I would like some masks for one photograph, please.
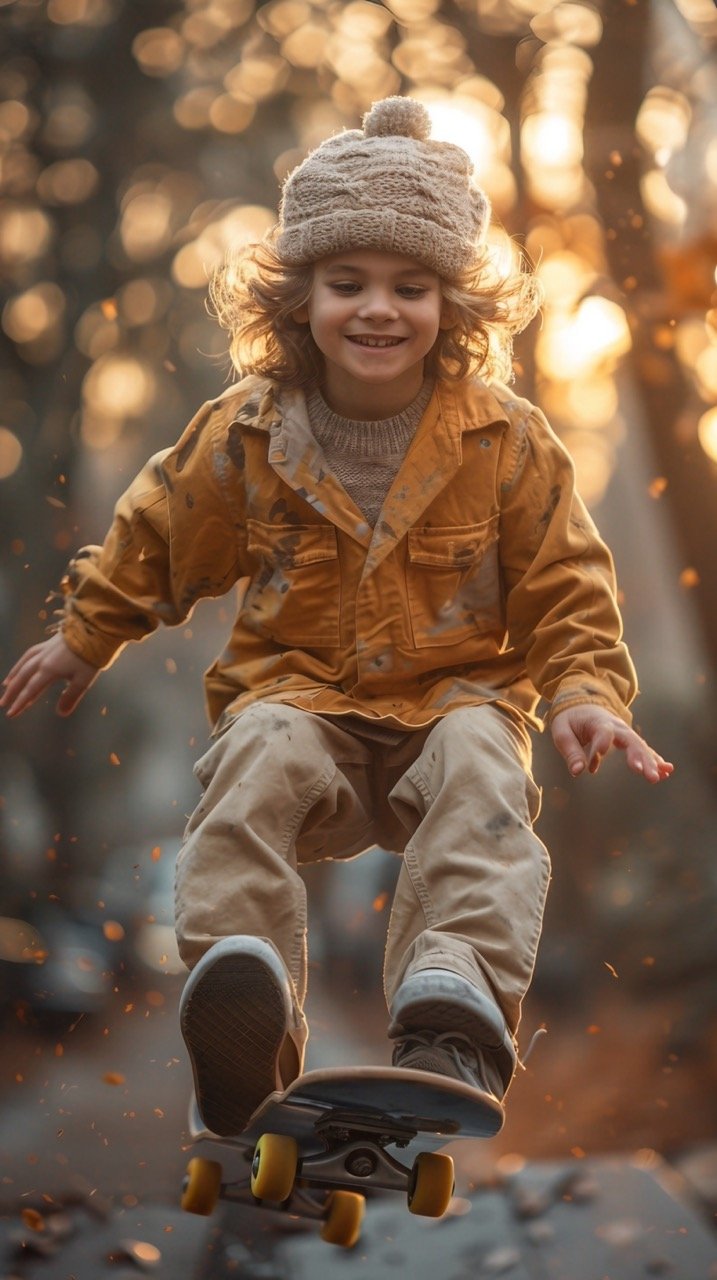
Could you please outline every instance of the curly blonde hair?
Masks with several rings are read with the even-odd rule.
[[[296,321],[292,315],[307,305],[313,286],[313,265],[288,266],[275,249],[277,227],[262,240],[231,254],[211,279],[209,292],[210,308],[230,336],[229,351],[233,365],[242,377],[252,372],[293,387],[309,387],[320,382],[323,370],[322,356],[314,341],[308,324]],[[542,302],[542,287],[522,257],[501,268],[489,246],[482,250],[471,268],[450,282],[441,279],[441,289],[452,323],[440,332],[426,363],[426,372],[435,377],[457,381],[479,373],[486,380],[512,381],[513,337],[531,322]]]

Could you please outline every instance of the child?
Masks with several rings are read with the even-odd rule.
[[[624,750],[629,767],[655,783],[673,771],[629,726],[636,677],[622,638],[610,556],[574,489],[570,460],[540,412],[494,379],[510,374],[511,337],[538,309],[537,284],[529,274],[491,275],[483,242],[490,211],[460,147],[431,140],[427,113],[415,100],[391,98],[374,105],[363,126],[325,141],[286,179],[278,227],[215,284],[214,298],[244,379],[199,411],[176,446],[153,457],[119,502],[105,545],[81,550],[68,569],[61,630],[23,655],[6,679],[2,703],[11,717],[25,710],[55,680],[66,680],[57,711],[67,715],[125,643],[186,618],[197,600],[239,585],[238,615],[229,645],[205,676],[214,742],[195,768],[205,792],[187,827],[175,879],[179,950],[191,970],[179,1011],[203,1120],[216,1134],[238,1133],[270,1090],[288,1085],[302,1069],[306,1036],[306,903],[297,863],[355,855],[376,843],[404,854],[388,931],[384,978],[395,1064],[450,1076],[503,1098],[514,1074],[520,1006],[532,976],[549,876],[548,854],[532,830],[540,799],[529,768],[538,697],[551,703],[547,722],[572,775],[595,771],[612,746]]]

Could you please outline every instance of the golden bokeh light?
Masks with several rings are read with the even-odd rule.
[[[188,130],[200,130],[209,126],[212,104],[219,95],[214,87],[207,85],[203,85],[190,90],[175,99],[173,106],[174,118],[180,126]]]
[[[140,192],[129,199],[123,207],[119,230],[122,247],[129,258],[136,262],[146,261],[164,251],[171,244],[173,207],[170,196],[160,191]]]
[[[365,41],[378,41],[387,35],[392,23],[392,13],[382,6],[362,0],[352,0],[341,8],[337,14],[337,30],[350,41],[360,42]]]
[[[4,426],[0,426],[0,480],[8,478],[15,474],[21,463],[23,455],[22,445],[16,434]]]
[[[232,208],[220,217],[210,221],[196,238],[183,246],[174,257],[172,265],[172,275],[177,284],[190,289],[206,288],[210,276],[221,264],[230,250],[260,240],[275,222],[275,213],[265,206],[245,205]]]
[[[77,24],[92,27],[102,27],[111,22],[115,16],[115,7],[111,0],[48,0],[47,7],[47,17],[56,24],[65,26]]]
[[[680,321],[676,328],[674,335],[674,341],[676,352],[681,363],[688,371],[693,371],[701,354],[712,345],[714,340],[712,327],[702,317],[692,316]]]
[[[547,255],[537,266],[536,271],[543,285],[546,305],[571,309],[590,289],[594,282],[596,273],[585,259],[575,252],[565,249]]]
[[[702,350],[695,363],[694,370],[699,393],[706,402],[711,402],[717,400],[717,344],[711,344]]]
[[[712,461],[717,463],[717,407],[710,407],[700,418],[698,424],[698,439],[703,450]]]
[[[130,328],[155,322],[163,316],[171,305],[173,293],[170,283],[163,279],[138,278],[127,283],[118,291],[118,312],[121,316],[123,324]]]
[[[44,202],[50,205],[66,205],[82,203],[91,197],[99,186],[99,172],[89,160],[79,157],[75,158],[56,162],[49,166],[39,175],[37,183],[37,193]]]
[[[115,318],[105,315],[100,304],[93,304],[82,313],[75,327],[75,343],[79,351],[90,359],[95,360],[119,345],[121,338],[121,329]]]
[[[120,421],[141,416],[148,411],[154,398],[156,387],[156,376],[149,366],[134,355],[117,352],[100,356],[86,374],[83,385],[83,402],[91,415]]]
[[[262,56],[247,56],[229,70],[224,77],[224,84],[228,92],[243,101],[248,100],[260,101],[277,93],[285,86],[290,74],[290,67],[286,59],[276,54],[267,54]]]
[[[565,380],[584,377],[613,366],[631,348],[631,336],[624,310],[616,303],[600,296],[591,296],[584,299],[573,313],[550,312],[546,315],[544,327],[536,341],[536,361],[542,373],[553,380]]]
[[[465,39],[459,31],[445,23],[433,20],[418,28],[410,29],[393,51],[392,61],[397,70],[411,82],[454,88],[460,78],[469,76],[475,69],[467,54]]]
[[[448,95],[425,92],[414,95],[424,103],[431,119],[433,137],[462,147],[470,157],[480,181],[498,157],[503,160],[510,158],[510,131],[507,119],[478,99],[458,94]]]
[[[32,126],[33,116],[27,104],[19,100],[9,99],[0,103],[0,146],[21,139]]]
[[[385,0],[386,7],[394,16],[399,23],[406,26],[413,24],[420,24],[433,16],[440,8],[440,0]]]
[[[527,116],[523,123],[521,131],[521,149],[524,162],[531,168],[559,167],[574,166],[582,162],[583,152],[582,128],[579,121],[565,114],[553,111],[540,111]]]
[[[638,138],[652,155],[662,154],[666,159],[673,152],[682,148],[685,144],[692,116],[692,109],[689,101],[684,94],[666,86],[655,86],[649,90],[638,112],[635,128]]]
[[[63,317],[65,308],[65,296],[59,286],[50,280],[37,284],[6,302],[2,315],[2,326],[7,336],[19,345],[32,344],[45,337],[56,327]]]
[[[144,30],[137,35],[132,44],[132,53],[141,69],[146,75],[161,78],[171,75],[182,66],[185,58],[186,44],[181,35],[171,27],[152,27]]]
[[[324,59],[329,32],[328,28],[311,19],[296,28],[282,40],[280,47],[281,55],[293,66],[308,70],[314,70],[320,66]]]
[[[311,16],[311,5],[305,0],[271,0],[271,2],[261,7],[257,13],[257,24],[279,41],[298,28],[306,24]]]
[[[218,132],[229,134],[239,134],[249,127],[255,117],[256,107],[254,102],[250,100],[241,101],[236,95],[226,93],[220,95],[213,100],[209,109],[209,121]]]
[[[607,431],[614,440],[616,423],[620,434],[621,426],[618,422],[619,412],[619,399],[617,386],[613,376],[601,374],[573,378],[565,381],[550,381],[543,384],[541,390],[541,402],[549,419],[556,423],[579,428],[584,431]]]
[[[181,25],[181,34],[188,44],[199,50],[212,50],[226,35],[232,25],[228,10],[217,5],[213,5],[203,8],[197,8],[186,17]]]
[[[672,189],[664,172],[656,168],[647,171],[640,177],[640,189],[643,202],[648,212],[660,222],[670,227],[679,228],[685,223],[688,212],[688,206],[685,200]]]
[[[603,33],[603,24],[601,16],[597,9],[591,5],[580,3],[571,3],[565,2],[544,6],[537,3],[530,5],[536,15],[530,19],[530,27],[534,35],[546,42],[558,40],[573,45],[584,47],[591,47],[599,44]]]
[[[42,210],[18,202],[6,201],[0,208],[0,256],[12,271],[36,262],[45,256],[51,245],[55,231],[54,225],[49,215]]]
[[[568,430],[563,435],[563,440],[574,462],[578,490],[588,507],[595,507],[601,502],[608,488],[615,466],[615,450],[610,440],[602,434]]]
[[[709,40],[717,37],[717,14],[713,0],[675,0],[676,6],[686,20],[696,31],[699,36]]]
[[[527,175],[526,184],[532,198],[541,206],[561,213],[576,207],[589,197],[589,189],[582,166],[560,167],[551,168],[547,166],[532,166]]]

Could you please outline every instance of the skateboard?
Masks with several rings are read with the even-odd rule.
[[[197,1152],[188,1164],[181,1203],[184,1211],[209,1216],[220,1200],[262,1206],[322,1222],[321,1237],[331,1243],[351,1248],[359,1238],[367,1188],[403,1192],[411,1213],[438,1218],[447,1210],[454,1191],[454,1164],[450,1156],[437,1150],[453,1138],[492,1137],[503,1127],[504,1111],[498,1100],[461,1082],[424,1071],[389,1067],[317,1069],[300,1076],[286,1091],[272,1093],[253,1116],[247,1128],[235,1137],[219,1137],[204,1127],[194,1100],[190,1109],[189,1131]]]

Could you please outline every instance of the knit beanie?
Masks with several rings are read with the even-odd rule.
[[[363,130],[346,130],[320,144],[287,176],[282,194],[276,250],[287,265],[303,265],[345,250],[371,248],[412,257],[450,281],[471,264],[484,237],[490,217],[489,199],[474,181],[470,159],[460,146],[430,139],[431,118],[423,105],[414,99],[393,96],[375,103],[363,119]]]

